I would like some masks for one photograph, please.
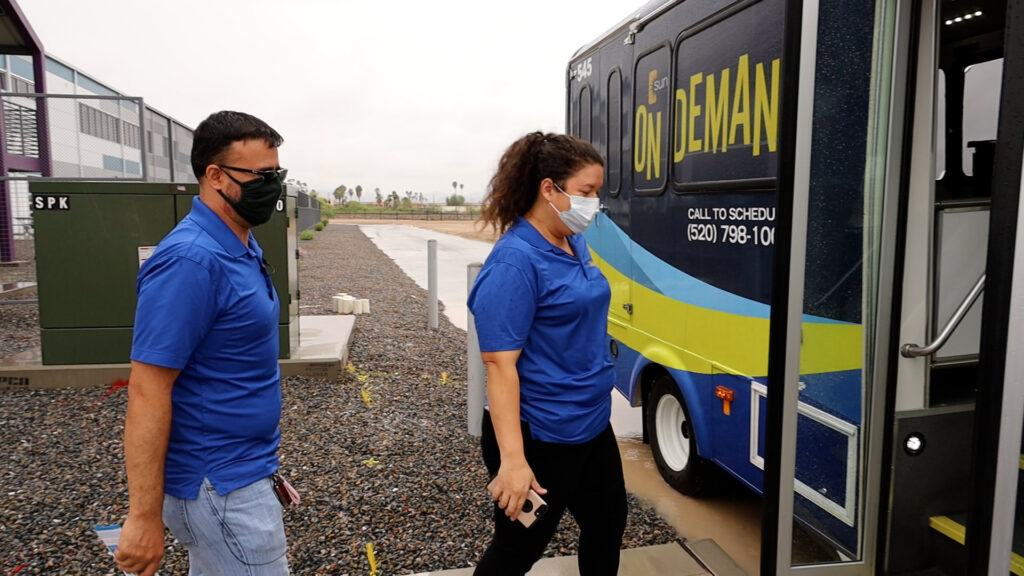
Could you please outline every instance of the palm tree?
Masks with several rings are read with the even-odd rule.
[[[355,193],[357,197],[357,198],[361,198],[361,193],[363,189],[361,185],[357,185],[355,188]]]

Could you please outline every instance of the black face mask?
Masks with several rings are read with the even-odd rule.
[[[238,201],[234,201],[227,197],[221,190],[217,190],[218,194],[234,209],[237,214],[252,226],[258,226],[268,222],[275,209],[283,191],[281,176],[276,176],[272,178],[258,177],[246,182],[240,182],[229,175],[228,176],[241,187],[241,195]]]

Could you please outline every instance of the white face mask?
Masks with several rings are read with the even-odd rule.
[[[549,204],[556,212],[565,225],[571,230],[573,234],[578,234],[584,231],[593,219],[600,208],[600,202],[599,198],[590,198],[579,196],[569,195],[560,188],[557,184],[553,182],[556,189],[570,199],[570,209],[564,212],[560,212],[550,201]]]

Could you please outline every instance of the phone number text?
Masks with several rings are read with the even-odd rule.
[[[730,224],[689,223],[687,229],[687,237],[689,241],[697,242],[720,243],[744,245],[769,246],[774,245],[775,231],[774,226]]]

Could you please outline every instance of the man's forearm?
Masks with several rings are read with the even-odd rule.
[[[164,493],[164,474],[172,417],[171,389],[179,371],[132,361],[124,437],[124,450],[129,492],[129,513],[124,523],[115,557],[120,568],[126,572],[152,576],[158,568],[163,555],[164,535],[162,516]]]
[[[160,518],[163,506],[165,461],[170,432],[172,410],[171,403],[171,386],[162,378],[155,379],[147,378],[144,369],[140,375],[133,365],[124,433],[124,450],[129,492],[129,514],[141,517]]]

